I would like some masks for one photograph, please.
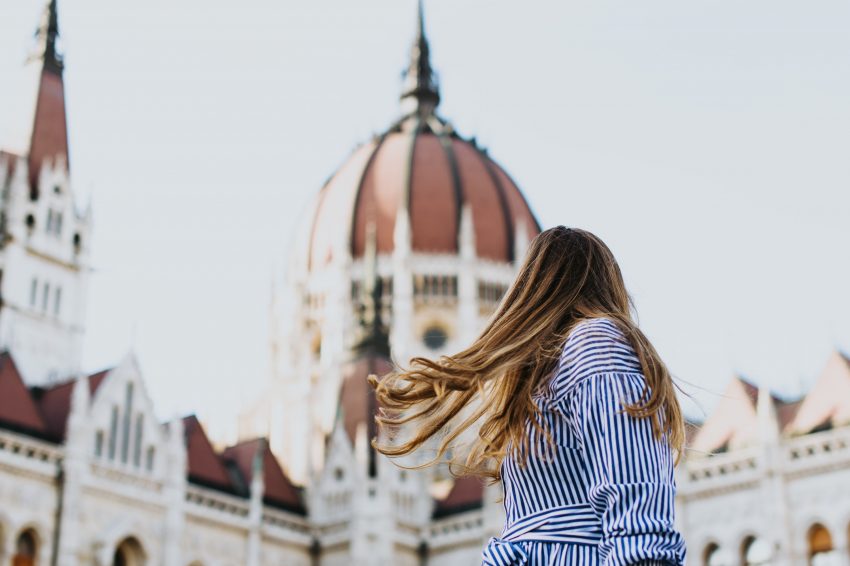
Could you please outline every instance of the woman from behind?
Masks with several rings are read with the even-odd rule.
[[[377,421],[388,433],[375,448],[392,458],[409,454],[426,444],[438,446],[430,465],[449,458],[453,470],[503,482],[506,523],[500,536],[489,541],[483,552],[483,564],[490,566],[527,565],[683,565],[686,545],[674,526],[674,467],[684,439],[684,424],[671,376],[654,348],[631,318],[631,301],[611,250],[598,238],[586,231],[559,226],[540,233],[532,243],[517,278],[484,331],[467,350],[440,359],[414,358],[409,368],[380,378],[369,376],[383,411]],[[401,441],[396,433],[409,422],[408,433]]]

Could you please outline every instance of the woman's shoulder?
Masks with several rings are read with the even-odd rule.
[[[607,373],[637,373],[641,371],[640,361],[629,340],[617,322],[609,318],[597,317],[582,320],[571,329],[565,342],[558,366],[557,373],[552,381],[553,392],[561,396],[578,384],[596,374]]]
[[[607,336],[616,339],[623,340],[625,337],[617,322],[607,317],[593,317],[580,320],[575,324],[568,334],[568,343],[571,341],[576,341],[589,336]]]

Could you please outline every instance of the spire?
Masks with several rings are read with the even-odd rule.
[[[405,73],[405,80],[401,98],[404,109],[406,113],[426,116],[433,113],[440,101],[439,87],[436,75],[430,63],[430,50],[425,31],[423,2],[418,0],[418,23],[416,37],[411,50],[411,57],[409,66]]]
[[[59,34],[57,10],[56,0],[49,0],[44,12],[43,18],[36,35],[43,47],[42,56],[45,70],[49,70],[57,74],[61,74],[63,67],[62,56],[56,51],[56,40]]]
[[[388,331],[382,320],[382,304],[383,287],[381,278],[377,275],[377,255],[376,230],[374,222],[370,222],[367,226],[366,242],[364,258],[364,277],[361,289],[360,337],[354,349],[357,354],[371,353],[389,357],[390,352]]]
[[[29,169],[30,195],[33,200],[38,198],[38,184],[42,164],[46,161],[55,167],[60,165],[68,170],[68,147],[64,87],[62,76],[64,65],[62,56],[57,52],[56,42],[59,32],[56,0],[49,0],[36,36],[43,47],[41,58],[43,63],[37,96],[29,153]]]

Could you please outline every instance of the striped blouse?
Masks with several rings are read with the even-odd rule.
[[[670,447],[654,437],[650,420],[633,417],[622,411],[622,404],[638,400],[646,385],[636,353],[618,328],[610,319],[597,318],[583,321],[572,330],[566,342],[556,372],[535,400],[555,444],[551,449],[541,433],[529,423],[529,450],[522,468],[512,456],[506,457],[501,467],[507,523],[501,535],[490,540],[482,553],[484,566],[530,565],[610,566],[631,565],[683,565],[686,549],[681,535],[674,529],[674,464]]]

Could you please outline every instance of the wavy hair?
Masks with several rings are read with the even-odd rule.
[[[500,464],[510,450],[523,453],[528,447],[527,422],[542,428],[533,395],[544,386],[555,370],[566,339],[573,326],[586,318],[605,317],[615,322],[637,352],[647,386],[639,400],[623,409],[637,418],[650,418],[656,437],[665,441],[680,455],[684,439],[684,423],[671,375],[659,355],[632,319],[633,304],[625,286],[619,266],[609,248],[596,236],[585,230],[558,226],[540,233],[531,243],[519,273],[484,330],[467,349],[434,360],[423,357],[412,358],[408,369],[398,369],[383,377],[369,376],[381,410],[376,418],[380,428],[390,433],[380,441],[373,439],[375,449],[391,458],[409,455],[433,439],[436,443],[436,455],[420,467],[447,460],[454,475],[481,475],[498,481]],[[463,433],[473,433],[474,439],[461,448]],[[399,440],[399,432],[408,422],[406,438]],[[550,444],[552,437],[543,429]]]

